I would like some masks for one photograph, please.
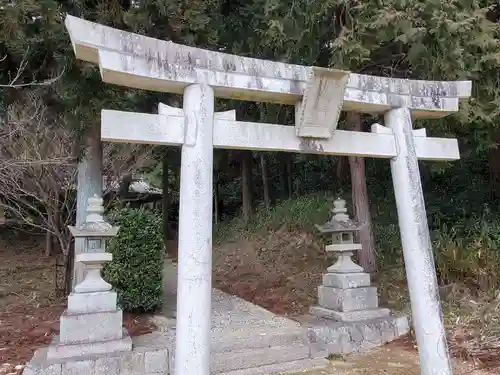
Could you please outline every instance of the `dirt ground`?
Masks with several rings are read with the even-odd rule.
[[[334,359],[331,362],[331,366],[326,369],[299,373],[302,375],[402,375],[421,375],[417,352],[413,350],[407,350],[396,342],[379,348],[372,349],[369,353],[349,355],[344,358]],[[480,370],[480,364],[453,360],[453,371],[454,375],[477,375],[500,374],[499,370]]]
[[[318,245],[317,238],[311,234],[299,232],[289,232],[284,226],[282,229],[265,235],[255,236],[249,241],[242,239],[238,241],[225,243],[216,247],[213,254],[214,272],[214,283],[217,287],[230,294],[234,294],[246,300],[261,306],[277,314],[292,316],[301,315],[308,312],[309,307],[317,300],[317,287],[321,282],[321,274],[330,265],[323,248]]]
[[[312,235],[288,232],[284,230],[260,237],[217,246],[214,250],[214,280],[215,286],[262,306],[278,314],[293,316],[305,313],[316,298],[316,290],[322,272],[330,263]],[[66,298],[56,297],[56,258],[43,256],[43,236],[26,235],[16,232],[0,231],[0,374],[20,374],[25,363],[30,360],[36,349],[49,344],[53,335],[58,333],[60,313],[65,309]],[[312,372],[307,375],[328,375],[332,374],[347,375],[367,374],[374,375],[419,374],[416,350],[412,338],[407,338],[366,354],[337,359],[332,362],[333,367],[326,372]],[[454,359],[456,367],[455,375],[463,374],[482,375],[486,372],[470,372],[475,368],[489,368],[488,373],[499,374],[500,357],[495,349],[490,355],[468,359],[466,363]],[[150,332],[156,329],[146,316],[124,314],[124,325],[133,336]]]
[[[43,252],[43,245],[44,237],[31,234],[22,234],[12,231],[1,231],[0,236],[0,374],[9,373],[21,373],[23,365],[30,360],[37,348],[48,345],[53,335],[59,333],[59,318],[66,305],[66,298],[58,298],[56,294],[56,257],[44,257]],[[146,316],[124,314],[124,325],[133,336],[152,332],[155,328]]]

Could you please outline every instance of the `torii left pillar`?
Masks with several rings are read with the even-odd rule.
[[[209,375],[211,327],[212,253],[212,211],[213,175],[213,135],[214,113],[214,91],[209,85],[194,84],[184,88],[183,109],[185,125],[185,140],[182,147],[181,162],[178,269],[177,312],[175,362],[175,375]]]

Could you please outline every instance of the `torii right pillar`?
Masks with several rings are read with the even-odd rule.
[[[398,108],[388,111],[385,115],[385,125],[392,130],[396,142],[397,156],[391,159],[391,169],[397,208],[408,286],[412,309],[413,325],[415,329],[422,375],[452,375],[452,370],[445,333],[441,308],[434,260],[427,219],[418,163],[415,149],[411,115],[408,108]]]

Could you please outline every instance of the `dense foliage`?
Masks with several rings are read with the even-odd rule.
[[[110,213],[108,218],[111,223],[120,227],[119,234],[109,242],[108,249],[113,255],[113,260],[104,269],[104,278],[111,284],[118,293],[119,304],[125,311],[152,311],[161,305],[163,281],[162,273],[163,265],[164,247],[162,233],[162,218],[154,212],[142,209],[124,208]]]

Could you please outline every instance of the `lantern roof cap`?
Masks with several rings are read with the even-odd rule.
[[[351,219],[347,213],[346,205],[346,201],[338,197],[334,202],[334,207],[330,210],[333,214],[332,218],[323,225],[316,225],[316,228],[323,234],[335,233],[344,232],[353,232],[361,230],[365,225],[365,223],[360,223],[353,219]]]
[[[103,214],[104,210],[102,198],[96,194],[88,200],[86,221],[78,227],[69,226],[70,231],[74,237],[107,237],[116,236],[119,228],[113,226],[104,219]]]

